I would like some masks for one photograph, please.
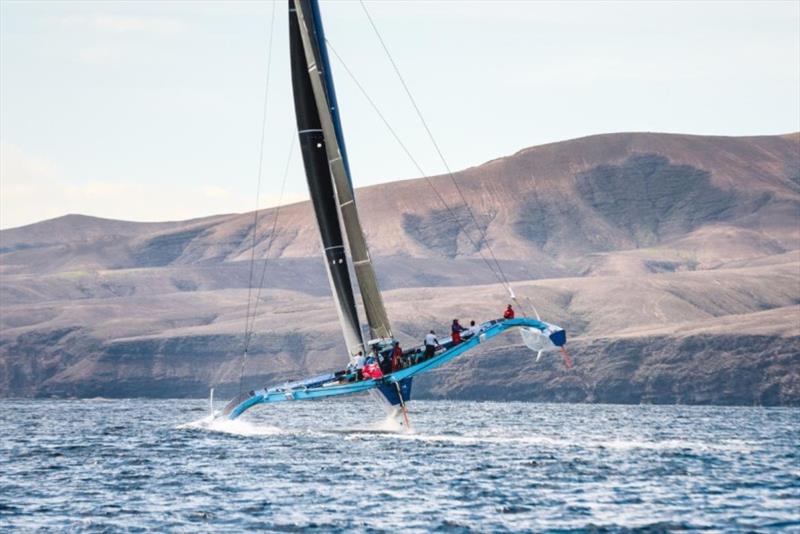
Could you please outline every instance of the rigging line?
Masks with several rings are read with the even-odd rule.
[[[401,73],[370,14],[363,0],[358,0],[366,16],[403,87],[409,99],[425,129],[437,153],[453,183],[459,195],[463,200],[468,212],[474,223],[481,237],[481,241],[485,244],[503,280],[500,282],[513,294],[510,290],[510,283],[494,253],[484,231],[480,226],[472,210],[454,176],[448,164],[425,119]]]
[[[507,284],[483,254],[480,248],[480,243],[476,243],[466,230],[460,219],[434,185],[432,180],[421,167],[410,151],[373,100],[359,81],[330,42],[326,38],[326,43],[352,80],[395,139],[420,174],[426,181],[455,223],[463,230],[465,235],[489,269],[502,285],[506,286]]]
[[[426,172],[424,171],[391,125],[362,85],[358,80],[328,39],[326,39],[326,43],[331,51],[341,64],[347,73],[374,110],[416,168],[422,176],[427,176]]]
[[[275,5],[277,1],[273,0],[272,7],[269,36],[267,46],[267,62],[261,130],[257,176],[256,207],[254,214],[253,229],[248,282],[247,302],[245,320],[244,347],[242,355],[242,371],[239,382],[239,394],[241,394],[242,380],[247,352],[247,340],[249,336],[249,320],[251,308],[252,289],[255,265],[255,250],[257,242],[257,234],[259,218],[259,205],[263,166],[266,127],[271,70],[275,15],[276,10]]]
[[[256,294],[248,338],[245,341],[245,349],[248,350],[255,328],[255,323],[257,312],[264,283],[270,254],[275,237],[280,213],[282,207],[285,188],[296,141],[296,134],[292,131],[289,150],[284,170],[278,202],[276,207],[270,234],[265,253],[265,257]]]

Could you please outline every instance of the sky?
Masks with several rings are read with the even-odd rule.
[[[0,228],[10,228],[70,213],[139,221],[176,220],[252,209],[308,197],[297,146],[289,73],[286,1],[17,2],[2,0],[0,4]],[[451,170],[466,168],[535,145],[601,133],[639,131],[724,135],[781,134],[800,130],[800,2],[668,2],[410,1],[364,0]],[[446,171],[357,1],[321,1],[327,39],[410,150],[427,175]],[[420,175],[333,54],[332,67],[354,183],[358,187]],[[261,196],[256,200],[260,154],[263,148]],[[267,98],[265,135],[261,144],[265,94]]]

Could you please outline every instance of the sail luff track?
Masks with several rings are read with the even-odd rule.
[[[318,5],[316,0],[293,0],[293,5],[296,10],[307,66],[307,72],[313,92],[324,137],[330,171],[333,181],[338,208],[345,231],[372,338],[392,338],[391,328],[377,281],[376,275],[358,214],[342,131]]]
[[[325,135],[309,71],[304,41],[308,41],[304,27],[299,21],[296,2],[289,0],[290,47],[292,82],[298,132],[310,195],[320,233],[327,273],[348,350],[351,356],[363,348],[363,342],[349,270],[344,241],[339,220],[339,209],[329,161],[327,141],[336,137]]]

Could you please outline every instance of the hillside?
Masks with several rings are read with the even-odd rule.
[[[542,316],[567,328],[577,370],[567,373],[556,359],[536,363],[511,335],[417,383],[417,394],[430,397],[673,403],[800,404],[800,134],[740,138],[641,133],[600,135],[530,148],[457,173],[459,185],[518,294],[535,302]],[[0,396],[165,396],[206,395],[211,384],[229,392],[237,381],[249,270],[249,248],[255,231],[257,257],[265,258],[275,211],[266,209],[254,229],[252,212],[165,223],[134,223],[74,215],[0,232]],[[498,315],[507,298],[475,248],[478,234],[448,175],[431,181],[462,222],[455,222],[424,179],[410,180],[358,189],[357,200],[397,336],[410,344],[431,327],[445,328],[451,317],[482,320]],[[249,386],[343,364],[343,346],[322,265],[317,234],[308,202],[281,208],[257,322],[258,335],[247,368]]]

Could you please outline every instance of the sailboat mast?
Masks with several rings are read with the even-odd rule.
[[[363,342],[340,223],[335,189],[330,171],[327,144],[309,75],[301,30],[294,3],[290,0],[289,18],[290,22],[290,50],[293,92],[298,132],[310,195],[320,233],[327,273],[348,350],[351,356],[363,349]]]
[[[392,332],[358,214],[334,87],[323,29],[317,0],[290,0],[290,8],[295,8],[307,66],[307,74],[314,96],[324,137],[330,171],[339,212],[345,231],[372,338],[392,338]]]

